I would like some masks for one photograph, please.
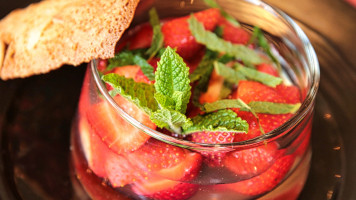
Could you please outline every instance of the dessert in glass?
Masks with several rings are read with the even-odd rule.
[[[107,60],[93,60],[88,67],[80,97],[77,116],[73,124],[71,143],[73,166],[77,180],[92,199],[231,199],[296,199],[301,191],[307,177],[311,158],[310,140],[314,103],[319,81],[319,68],[315,53],[306,36],[296,24],[284,13],[260,1],[216,1],[206,0],[189,3],[170,1],[155,1],[147,16],[137,14],[132,25],[118,43],[115,57]]]

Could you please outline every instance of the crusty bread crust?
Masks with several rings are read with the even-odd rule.
[[[31,75],[45,73],[58,68],[63,65],[67,64],[76,66],[84,62],[88,62],[95,58],[99,58],[106,59],[114,56],[115,46],[120,37],[130,24],[139,0],[46,0],[31,5],[26,8],[15,10],[0,21],[0,78],[4,80],[13,78],[26,77]]]

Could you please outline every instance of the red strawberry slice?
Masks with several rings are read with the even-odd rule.
[[[282,152],[278,151],[278,145],[275,143],[269,143],[258,147],[242,150],[238,150],[228,153],[225,157],[223,161],[224,165],[225,166],[239,176],[252,177],[263,172],[271,166],[281,154]]]
[[[87,117],[90,125],[93,130],[102,140],[110,149],[119,154],[136,150],[148,140],[150,136],[141,131],[122,118],[108,102],[104,101],[100,101],[100,102],[91,106],[87,111]],[[148,118],[150,117],[135,105],[119,95],[117,95],[114,99],[121,108],[127,113],[143,124],[155,130],[156,125]]]
[[[200,143],[215,144],[232,143],[236,134],[237,133],[231,132],[222,132],[216,131],[218,132],[201,131],[203,132],[198,132],[191,134],[190,140],[194,142]],[[222,166],[222,161],[226,153],[227,152],[215,151],[200,151],[200,152],[204,157],[204,162],[211,166]]]
[[[113,186],[117,187],[132,183],[136,183],[138,184],[145,183],[150,181],[155,182],[162,180],[181,181],[187,181],[192,179],[198,174],[201,164],[201,157],[198,153],[190,152],[181,148],[152,139],[140,148],[132,153],[125,154],[121,156],[119,155],[114,156],[107,159],[105,168],[108,174],[108,178]]]
[[[258,82],[252,81],[240,81],[238,87],[237,94],[233,95],[236,99],[236,96],[248,104],[251,101],[264,101],[278,103],[284,103],[287,101],[282,97],[284,96],[279,95],[275,89],[273,88]]]
[[[139,195],[142,195],[151,199],[160,200],[182,200],[187,199],[195,194],[198,189],[198,185],[194,184],[186,183],[184,182],[174,181],[167,179],[158,178],[156,179],[152,179],[149,181],[145,181],[141,183],[136,183],[133,188],[133,191]]]
[[[105,165],[105,161],[108,154],[114,154],[110,150],[101,140],[96,134],[93,134],[87,121],[85,117],[84,116],[79,119],[78,126],[80,136],[80,140],[85,157],[88,163],[88,166],[97,176],[102,177],[106,177]]]
[[[301,97],[299,88],[293,85],[288,86],[283,84],[279,84],[281,85],[277,85],[276,88],[277,93],[282,96],[285,100],[285,103],[293,104],[300,103],[301,101]]]
[[[270,75],[277,77],[279,77],[279,74],[277,70],[274,66],[270,64],[263,63],[258,65],[257,64],[256,68],[258,71],[269,74]]]
[[[129,45],[129,49],[131,50],[143,48],[147,48],[151,46],[152,38],[153,34],[153,30],[151,25],[147,23],[145,23],[143,24],[138,26],[132,31],[135,33],[131,36],[127,42]]]
[[[267,192],[271,190],[279,184],[285,177],[291,168],[293,164],[295,157],[291,155],[287,155],[279,159],[267,170],[260,175],[246,180],[231,184],[221,185],[217,187],[227,188],[235,191],[241,194],[246,195],[253,196],[260,195]]]
[[[247,44],[250,39],[250,35],[247,31],[240,27],[232,25],[232,24],[223,17],[222,16],[219,20],[218,24],[223,30],[222,35],[223,39],[232,43],[239,44],[243,44],[243,45]]]
[[[203,45],[197,43],[190,31],[189,26],[187,20],[189,16],[178,18],[168,21],[162,25],[162,32],[164,36],[164,45],[172,47],[177,49],[177,53],[183,58],[188,60],[194,56],[196,52],[203,48]],[[217,24],[220,14],[219,10],[215,9],[210,9],[195,13],[194,15],[199,22],[203,23],[206,30],[213,30]]]

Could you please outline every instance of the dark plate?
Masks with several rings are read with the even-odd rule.
[[[85,69],[85,64],[76,68],[69,66],[65,66],[58,70],[45,75],[40,75],[25,79],[0,82],[0,199],[77,199],[77,194],[74,190],[70,175],[69,154],[70,150],[69,139],[71,121],[75,113],[81,85]],[[335,0],[309,2],[305,5],[306,0],[298,1],[283,1],[271,0],[267,2],[281,8],[294,18],[301,26],[311,40],[317,52],[321,66],[321,78],[320,91],[317,97],[312,139],[313,149],[312,165],[309,177],[300,199],[356,199],[356,123],[353,122],[356,117],[356,51],[352,50],[352,46],[356,44],[356,25],[353,21],[356,17],[356,11],[344,2]],[[13,8],[28,4],[29,0],[12,2],[0,0],[0,17]]]

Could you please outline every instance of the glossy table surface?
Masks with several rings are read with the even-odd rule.
[[[74,116],[86,64],[77,67],[65,66],[48,74],[35,76],[28,78],[0,82],[0,199],[77,199],[71,181],[69,159],[69,136],[71,120]],[[356,199],[356,125],[355,121],[356,115],[356,8],[341,0],[267,0],[266,2],[279,8],[295,19],[310,39],[318,55],[321,71],[320,91],[317,98],[315,118],[313,126],[313,152],[312,165],[309,178],[299,199]],[[14,1],[0,0],[0,19],[14,8],[24,7],[35,0],[20,0]]]

